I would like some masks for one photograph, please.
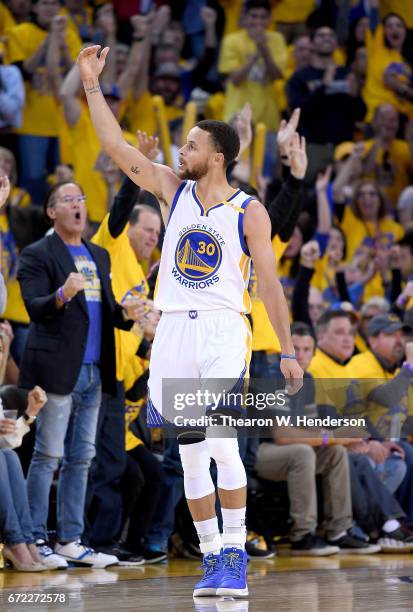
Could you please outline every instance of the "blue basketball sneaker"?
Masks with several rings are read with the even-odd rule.
[[[224,548],[223,555],[223,565],[220,584],[216,591],[216,596],[222,596],[243,597],[248,596],[248,589],[246,577],[247,569],[247,555],[246,551],[236,547]]]
[[[204,572],[204,576],[195,586],[193,594],[194,597],[207,596],[215,596],[217,589],[221,582],[222,572],[222,550],[221,553],[217,555],[210,553],[203,555],[203,561],[202,568]]]

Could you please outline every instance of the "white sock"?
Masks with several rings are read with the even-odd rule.
[[[400,523],[399,521],[395,519],[390,519],[392,520],[387,520],[384,524],[382,528],[382,530],[386,532],[386,533],[390,533],[394,531],[400,527]]]
[[[203,521],[194,521],[194,525],[200,542],[200,549],[203,554],[213,553],[214,554],[219,554],[222,547],[222,543],[221,534],[219,533],[217,516]]]
[[[234,509],[222,508],[221,507],[223,523],[223,547],[236,547],[243,550],[245,548],[246,536],[245,519],[246,511],[246,507]]]

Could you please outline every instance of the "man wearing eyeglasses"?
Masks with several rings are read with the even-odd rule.
[[[127,330],[132,327],[132,322],[143,316],[143,307],[131,301],[121,306],[115,302],[110,281],[110,259],[106,250],[82,239],[86,224],[87,213],[84,195],[79,185],[70,181],[54,185],[45,204],[45,214],[53,225],[54,232],[24,249],[21,254],[18,277],[24,301],[31,320],[28,338],[21,364],[19,386],[31,389],[36,383],[47,391],[48,401],[37,421],[35,447],[28,475],[28,494],[37,545],[43,560],[61,568],[67,567],[68,562],[91,567],[104,567],[118,563],[116,556],[99,553],[81,543],[86,488],[89,467],[95,452],[96,428],[102,390],[110,394],[116,394],[116,373],[114,327]],[[61,464],[57,493],[57,541],[54,552],[48,543],[47,524],[50,486],[59,464]]]

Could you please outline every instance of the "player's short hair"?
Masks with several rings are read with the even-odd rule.
[[[159,212],[153,207],[149,205],[143,204],[136,204],[132,210],[131,214],[129,218],[129,222],[130,226],[135,226],[139,221],[141,213],[145,211],[156,216],[160,217]]]
[[[213,120],[202,120],[196,124],[197,127],[209,133],[216,151],[223,154],[226,167],[237,158],[240,150],[240,142],[239,137],[235,129],[225,122]]]

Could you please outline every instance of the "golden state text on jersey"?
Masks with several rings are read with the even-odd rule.
[[[244,237],[243,223],[245,210],[252,198],[240,190],[236,190],[231,196],[206,210],[202,204],[196,192],[196,183],[192,181],[184,181],[180,186],[174,198],[165,235],[155,296],[155,306],[165,312],[172,312],[190,310],[209,310],[227,308],[240,312],[250,312],[250,301],[247,289],[249,280],[251,259]]]

